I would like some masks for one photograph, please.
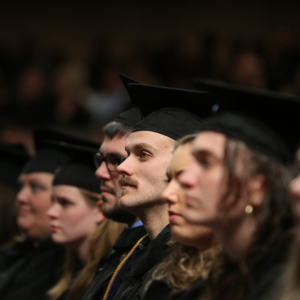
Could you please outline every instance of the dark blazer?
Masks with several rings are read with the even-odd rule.
[[[98,270],[91,284],[81,300],[85,300],[102,299],[108,285],[110,279],[115,270],[121,261],[135,244],[138,240],[146,234],[145,228],[142,226],[131,228],[126,228],[118,238],[115,243],[110,253],[101,260],[99,265]]]
[[[18,300],[47,299],[46,294],[47,290],[51,288],[56,283],[60,277],[60,271],[64,262],[65,252],[64,248],[53,243],[50,238],[49,238],[38,246],[34,246],[30,241],[25,241],[24,247],[24,251],[20,251],[18,258],[10,267],[0,274],[0,300]],[[20,247],[20,245],[16,245],[16,249]],[[16,252],[12,251],[11,253],[17,254]],[[9,258],[9,253],[7,253],[7,254]]]
[[[143,299],[146,291],[151,280],[152,274],[157,265],[170,253],[170,249],[167,243],[170,238],[170,229],[169,225],[164,228],[154,240],[151,242],[148,236],[143,240],[133,254],[131,259],[125,264],[122,273],[114,291],[112,299],[117,300],[124,300]]]

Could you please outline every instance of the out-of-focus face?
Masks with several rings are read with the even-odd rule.
[[[211,246],[213,236],[212,231],[210,228],[200,225],[188,223],[184,217],[183,214],[186,208],[184,200],[186,187],[181,185],[179,181],[180,177],[186,172],[186,168],[195,161],[195,160],[191,152],[191,142],[178,147],[175,151],[168,170],[167,175],[169,182],[163,193],[163,199],[168,203],[169,209],[169,217],[171,228],[171,232],[176,241],[184,245],[193,246],[203,249]]]
[[[47,211],[52,204],[51,199],[52,183],[54,175],[50,173],[38,172],[32,172],[34,173],[22,174],[19,179],[21,185],[21,189],[17,195],[18,216],[17,220],[19,228],[32,240],[41,241],[50,236],[50,230],[49,219],[47,215]]]
[[[58,185],[53,187],[53,196],[52,194],[53,201],[52,205],[48,211],[48,215],[50,219],[51,235],[54,242],[65,245],[73,249],[89,241],[90,237],[94,232],[97,226],[104,218],[99,208],[100,204],[95,203],[94,205],[88,203],[78,188],[73,186],[63,185]]]
[[[195,159],[186,169],[186,170],[179,179],[180,184],[186,187],[185,201],[186,207],[184,217],[190,222],[204,225],[213,226],[218,222],[220,222],[220,215],[219,204],[224,195],[226,184],[224,162],[224,149],[226,138],[223,134],[207,131],[209,132],[201,132],[194,141],[192,148],[192,152]]]
[[[103,161],[102,163],[96,171],[95,176],[101,180],[101,189],[103,201],[102,210],[105,216],[118,222],[130,223],[134,221],[136,217],[133,215],[126,212],[120,208],[118,203],[121,191],[121,188],[119,184],[119,180],[122,176],[119,172],[113,171],[108,170],[106,163]],[[125,150],[125,145],[128,135],[121,136],[117,134],[114,138],[110,139],[109,137],[105,136],[100,148],[100,153],[105,157],[109,156],[111,157],[126,158],[128,153]]]
[[[120,202],[121,209],[122,208],[138,215],[142,211],[154,205],[163,205],[162,194],[167,184],[166,171],[173,154],[174,144],[174,140],[168,137],[158,133],[149,131],[139,131],[131,133],[126,143],[126,150],[128,153],[128,157],[123,163],[119,165],[118,169],[123,176],[120,182],[122,188]]]
[[[300,175],[299,175],[291,181],[289,187],[289,189],[294,201],[293,202],[293,209],[296,222],[297,226],[300,227]],[[299,235],[300,237],[300,234]]]

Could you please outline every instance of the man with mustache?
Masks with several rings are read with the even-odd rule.
[[[107,124],[104,128],[104,139],[100,147],[99,152],[95,154],[95,162],[97,169],[95,174],[101,181],[100,185],[101,189],[103,202],[102,207],[102,211],[105,216],[117,222],[126,223],[128,226],[119,237],[110,253],[100,262],[97,273],[88,290],[82,298],[82,300],[98,299],[102,299],[110,279],[114,271],[120,262],[139,239],[146,234],[146,232],[141,221],[135,215],[121,209],[118,204],[121,189],[118,182],[122,175],[116,170],[117,166],[128,156],[125,150],[125,143],[134,125],[139,122],[141,118],[141,114],[138,108],[134,107],[118,115],[114,121]]]
[[[151,278],[152,271],[170,252],[166,243],[170,237],[169,221],[167,208],[167,204],[162,198],[162,194],[167,184],[166,171],[173,154],[175,142],[183,136],[197,131],[201,121],[200,117],[191,112],[199,102],[204,101],[208,97],[206,93],[136,84],[129,84],[131,99],[141,110],[144,119],[134,127],[126,142],[125,148],[128,155],[124,162],[119,165],[117,169],[123,176],[120,180],[121,190],[121,196],[119,202],[121,208],[139,217],[143,223],[148,234],[132,251],[132,255],[123,265],[119,272],[115,273],[112,279],[103,299],[125,299],[142,299]]]

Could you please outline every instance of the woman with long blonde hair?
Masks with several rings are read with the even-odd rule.
[[[53,241],[67,247],[67,255],[64,266],[62,276],[57,284],[48,291],[48,294],[52,300],[63,299],[80,299],[90,284],[96,272],[97,267],[100,260],[111,248],[124,227],[122,224],[113,221],[105,218],[101,210],[101,206],[102,202],[100,192],[100,184],[94,175],[95,169],[93,159],[93,154],[97,151],[97,147],[89,150],[85,149],[83,150],[76,146],[64,146],[62,150],[70,156],[70,161],[61,167],[60,171],[56,175],[53,184],[53,203],[48,212],[50,219],[51,233]]]

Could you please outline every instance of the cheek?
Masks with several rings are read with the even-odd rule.
[[[171,224],[171,233],[174,238],[179,242],[184,238],[186,238],[186,237],[188,233],[188,228],[184,220],[179,220],[181,221],[177,221],[176,224]]]
[[[291,182],[289,186],[289,190],[292,195],[298,198],[300,198],[300,176],[297,177],[293,180]]]
[[[52,204],[49,194],[38,197],[34,197],[31,203],[32,208],[35,214],[45,215]]]
[[[171,226],[171,233],[175,240],[180,243],[185,245],[194,246],[201,235],[195,229],[194,231],[194,227],[185,221],[183,219],[183,221],[174,226]]]
[[[221,179],[220,178],[217,180],[212,180],[210,179],[202,185],[205,192],[203,200],[206,206],[210,207],[215,210],[217,210],[222,201],[222,199],[225,193],[225,185]]]
[[[121,190],[120,184],[119,183],[119,179],[122,177],[120,176],[117,177],[112,179],[114,180],[112,180],[114,188],[117,192]],[[117,193],[117,195],[119,194],[121,193]]]
[[[66,213],[61,217],[61,221],[63,225],[72,230],[74,228],[79,228],[86,224],[92,224],[93,220],[92,222],[93,213],[91,209],[84,207],[79,207],[75,209],[77,210],[70,211]]]

